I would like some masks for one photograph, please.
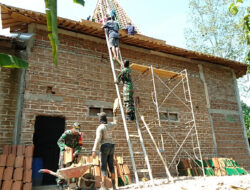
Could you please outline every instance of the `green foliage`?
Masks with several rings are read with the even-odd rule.
[[[44,0],[45,2],[46,9],[47,25],[48,30],[49,34],[48,35],[51,45],[52,49],[53,62],[57,67],[58,63],[58,48],[59,42],[58,37],[57,18],[57,0]],[[73,0],[73,2],[81,5],[84,6],[85,2],[84,0]]]
[[[28,68],[28,63],[25,61],[21,59],[14,56],[8,55],[9,54],[0,53],[0,67],[16,68]]]
[[[246,7],[245,15],[242,20],[242,26],[244,33],[246,42],[248,46],[248,52],[246,53],[245,60],[244,58],[245,63],[250,64],[250,11],[250,7]],[[237,15],[239,11],[240,6],[243,4],[243,0],[238,0],[235,2],[231,3],[231,4],[228,9],[229,9],[229,12],[233,15]],[[247,73],[250,73],[250,65],[248,67]]]
[[[58,58],[58,47],[59,43],[58,36],[57,19],[57,0],[45,0],[46,11],[47,23],[47,27],[49,32],[48,36],[52,47],[53,63],[57,66]]]
[[[189,5],[190,16],[188,21],[190,22],[190,27],[185,29],[185,36],[188,48],[197,51],[217,56],[234,60],[239,61],[243,61],[244,56],[246,52],[246,44],[244,44],[244,38],[243,31],[240,25],[240,21],[243,15],[242,10],[240,10],[237,16],[231,16],[229,12],[227,11],[227,7],[231,0],[190,0]]]
[[[232,0],[189,0],[189,4],[190,12],[189,17],[190,27],[185,29],[185,36],[187,44],[188,49],[205,53],[237,61],[244,62],[244,58],[246,54],[250,54],[248,46],[246,43],[244,32],[242,25],[242,19],[245,14],[245,4],[238,6],[241,1],[237,1],[237,15],[233,15],[228,11],[228,7],[232,2]],[[240,95],[244,94],[245,97],[250,97],[250,74],[239,80],[240,84]]]
[[[245,103],[241,102],[241,103],[243,114],[245,125],[247,132],[248,138],[250,138],[250,106],[247,106]]]
[[[85,1],[83,0],[73,0],[73,2],[79,4],[83,6],[85,5]]]

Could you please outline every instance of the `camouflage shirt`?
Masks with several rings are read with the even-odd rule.
[[[131,69],[126,67],[122,68],[122,69],[118,76],[118,84],[121,80],[123,83],[124,84],[128,84],[132,85],[132,84]]]
[[[72,133],[72,130],[66,130],[61,136],[58,141],[57,143],[61,151],[64,151],[65,150],[65,146],[67,146],[71,148],[74,148],[77,153],[81,153],[80,152],[82,148],[82,142],[83,138],[82,137],[82,133],[78,132],[75,134]]]

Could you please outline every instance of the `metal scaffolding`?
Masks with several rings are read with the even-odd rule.
[[[145,118],[144,114],[148,116],[148,112],[143,108],[143,103],[136,105],[138,115],[139,115],[144,126],[141,133],[149,135],[153,143],[152,147],[156,149],[159,156],[163,163],[164,167],[169,169],[174,166],[177,171],[177,166],[181,158],[187,157],[195,161],[201,161],[201,167],[195,162],[202,170],[205,177],[199,138],[192,99],[187,70],[184,70],[178,73],[166,70],[153,68],[152,66],[145,66],[132,63],[131,68],[138,73],[138,79],[134,81],[137,83],[145,78],[145,81],[151,81],[153,87],[151,88],[152,102],[156,114],[152,116],[150,115]],[[175,114],[180,118],[173,118],[178,120],[177,121],[171,120],[171,113],[168,104],[173,103],[173,98],[177,102],[182,105],[179,109],[180,112],[185,113],[186,117],[180,114]],[[177,146],[171,148],[176,150],[170,154],[168,154],[166,148],[168,147],[165,145],[171,142]],[[145,96],[139,100],[142,102],[144,97],[146,102],[149,100]],[[148,89],[150,84],[145,84]],[[168,164],[167,160],[171,160]],[[167,169],[166,172],[168,176]]]

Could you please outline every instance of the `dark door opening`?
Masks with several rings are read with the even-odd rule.
[[[35,132],[33,137],[34,149],[34,157],[38,158],[42,158],[43,169],[44,168],[54,171],[58,170],[58,165],[59,153],[60,151],[57,144],[57,141],[65,130],[65,118],[61,117],[38,116],[37,116],[36,118],[35,125]],[[43,174],[42,185],[45,185],[56,184],[56,179],[55,177],[48,174]]]

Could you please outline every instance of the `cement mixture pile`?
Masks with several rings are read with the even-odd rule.
[[[156,179],[154,182],[155,186],[152,186],[151,182],[142,182],[138,185],[132,185],[124,187],[120,187],[119,189],[127,189],[131,190],[133,189],[154,190],[250,190],[250,174],[242,176],[223,176],[217,177],[219,176],[203,177],[182,177],[174,178],[174,182],[173,183],[163,179]]]

